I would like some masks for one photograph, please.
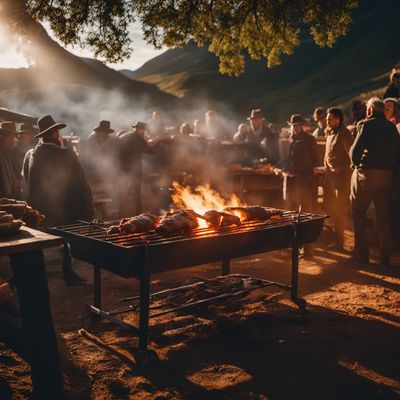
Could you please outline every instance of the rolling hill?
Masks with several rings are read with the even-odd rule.
[[[40,56],[32,67],[15,69],[0,69],[0,107],[37,116],[50,113],[56,118],[68,122],[70,128],[76,133],[88,133],[100,119],[111,119],[117,129],[126,127],[136,119],[148,118],[149,109],[171,107],[176,102],[176,97],[162,91],[152,84],[130,79],[99,61],[91,59],[77,57],[67,51],[51,39],[44,30],[42,37],[35,44],[33,51],[37,51]]]
[[[340,39],[333,48],[320,48],[307,36],[291,56],[283,56],[282,65],[272,69],[267,69],[264,63],[248,60],[245,74],[238,78],[219,75],[217,58],[205,48],[197,48],[192,42],[182,48],[169,50],[146,63],[136,71],[120,71],[132,79],[156,85],[162,90],[179,97],[188,102],[214,104],[216,108],[227,105],[242,116],[246,115],[252,107],[262,107],[273,121],[284,122],[291,113],[300,112],[309,116],[316,105],[329,106],[343,104],[366,93],[379,91],[387,84],[387,72],[400,61],[400,46],[398,40],[400,36],[400,8],[397,0],[388,0],[379,3],[373,0],[361,0],[360,5],[353,16],[353,21],[348,35]]]

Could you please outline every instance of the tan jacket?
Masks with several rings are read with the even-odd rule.
[[[349,152],[354,140],[350,131],[342,124],[336,130],[328,129],[327,133],[326,145],[325,149],[324,164],[328,172],[336,174],[349,173],[351,172],[351,162]]]

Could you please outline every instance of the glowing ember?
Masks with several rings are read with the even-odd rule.
[[[222,211],[227,207],[236,207],[245,206],[246,204],[242,202],[237,196],[233,194],[228,198],[224,198],[217,192],[211,188],[209,184],[202,186],[197,186],[192,192],[191,188],[182,186],[178,182],[173,182],[172,185],[174,189],[174,194],[172,195],[172,199],[176,207],[189,209],[193,210],[199,214],[203,215],[208,211],[213,210]],[[198,218],[199,226],[202,228],[207,227],[206,221]],[[238,215],[236,216],[240,217],[242,216]]]

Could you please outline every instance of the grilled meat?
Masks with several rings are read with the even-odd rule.
[[[120,234],[120,226],[118,225],[114,225],[110,226],[107,230],[107,234],[111,235],[112,234]]]
[[[208,227],[215,229],[220,229],[221,227],[225,227],[233,225],[240,225],[240,218],[234,215],[223,212],[221,212],[214,210],[210,210],[204,214],[204,219],[206,220]]]
[[[168,234],[175,233],[181,231],[190,231],[198,227],[198,214],[191,210],[184,209],[180,209],[173,212],[169,212],[162,217],[158,224],[156,228],[156,232],[160,234]]]
[[[146,231],[155,230],[158,218],[150,214],[142,214],[129,218],[124,218],[121,220],[119,225],[114,225],[110,227],[107,231],[108,234],[130,234],[148,232]]]
[[[227,207],[224,211],[230,212],[232,213],[239,214],[241,221],[265,221],[269,219],[274,216],[281,216],[283,211],[276,209],[271,209],[261,206],[255,205],[257,206],[230,207]]]
[[[45,216],[38,211],[34,209],[28,205],[22,218],[22,219],[26,224],[29,227],[34,228],[38,228],[45,219]]]

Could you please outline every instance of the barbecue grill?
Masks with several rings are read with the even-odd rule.
[[[228,227],[218,231],[208,228],[198,228],[189,233],[181,233],[165,236],[161,236],[153,231],[142,234],[119,235],[106,233],[107,225],[82,222],[55,228],[56,233],[63,236],[70,242],[72,256],[94,265],[94,304],[89,306],[92,312],[113,322],[139,336],[139,349],[143,352],[147,352],[149,311],[150,298],[158,293],[150,293],[150,274],[208,263],[222,261],[222,275],[230,275],[230,259],[285,248],[292,248],[292,272],[290,285],[271,281],[263,281],[271,285],[276,285],[291,291],[291,298],[301,309],[306,306],[305,301],[299,298],[297,293],[298,279],[298,261],[299,247],[307,243],[315,242],[321,233],[326,216],[290,211],[284,211],[281,218],[243,223],[239,226]],[[102,268],[124,278],[133,277],[140,281],[139,308],[139,327],[137,328],[114,317],[118,310],[106,312],[101,307],[101,272]],[[168,290],[180,290],[177,288]]]

